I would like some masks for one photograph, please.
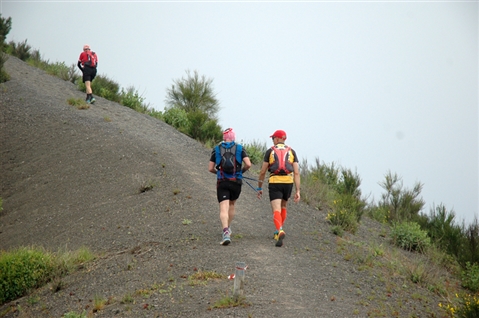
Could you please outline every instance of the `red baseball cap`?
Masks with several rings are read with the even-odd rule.
[[[285,140],[286,140],[286,132],[282,130],[276,130],[270,137],[270,138],[275,137]]]

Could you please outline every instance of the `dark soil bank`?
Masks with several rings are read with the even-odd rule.
[[[80,110],[66,103],[69,98],[85,98],[74,85],[30,66],[11,56],[4,66],[12,80],[0,85],[0,188],[4,209],[0,214],[0,249],[7,250],[21,246],[39,245],[51,250],[75,250],[85,245],[99,257],[71,275],[0,307],[0,317],[61,317],[70,310],[96,317],[435,317],[442,317],[438,296],[394,271],[386,256],[372,256],[371,247],[391,249],[386,228],[364,217],[358,233],[340,238],[332,234],[325,213],[302,203],[290,205],[285,230],[287,234],[284,247],[276,248],[272,236],[274,229],[268,200],[257,200],[253,190],[246,184],[237,205],[237,215],[232,225],[232,245],[220,246],[221,228],[215,189],[215,176],[207,171],[210,150],[160,121],[101,98],[88,109]],[[246,262],[244,300],[239,307],[213,308],[215,304],[233,294],[233,281],[226,278],[234,272],[235,262]],[[200,271],[220,273],[224,278],[198,283],[187,278]],[[109,299],[105,307],[95,311],[94,298]],[[150,191],[139,191],[146,184],[155,185]],[[410,254],[392,249],[393,253],[411,258]],[[255,177],[259,167],[254,167],[248,176]]]

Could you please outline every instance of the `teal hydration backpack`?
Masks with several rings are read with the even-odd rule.
[[[237,179],[238,175],[241,170],[241,160],[240,160],[242,149],[241,145],[237,145],[235,142],[230,148],[226,147],[222,144],[216,146],[216,168],[219,172],[219,179]]]

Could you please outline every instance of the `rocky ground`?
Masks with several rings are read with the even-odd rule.
[[[0,214],[0,249],[7,250],[21,246],[42,246],[52,251],[73,250],[86,246],[97,255],[96,259],[58,282],[53,282],[19,299],[0,306],[0,317],[61,317],[68,312],[84,313],[92,317],[409,317],[444,317],[438,304],[445,299],[413,282],[394,266],[394,259],[405,258],[413,267],[420,257],[392,248],[385,226],[364,217],[357,233],[338,237],[332,233],[324,211],[319,211],[303,203],[291,204],[285,226],[287,236],[283,248],[275,248],[272,236],[274,229],[268,201],[257,199],[253,190],[246,183],[237,205],[237,216],[232,225],[233,241],[229,246],[220,246],[221,232],[215,190],[215,176],[206,171],[211,150],[160,121],[101,98],[88,109],[80,110],[66,103],[69,98],[84,99],[84,94],[73,85],[30,66],[11,56],[4,67],[12,79],[0,85],[0,192],[4,209]],[[233,295],[233,281],[226,277],[234,273],[236,261],[246,263],[244,298],[240,306],[221,308],[213,307]],[[196,273],[218,273],[220,278],[203,281],[190,280]],[[108,299],[104,308],[95,308],[95,299]],[[150,191],[140,192],[145,185],[154,185]],[[249,177],[257,176],[258,168],[254,167]]]

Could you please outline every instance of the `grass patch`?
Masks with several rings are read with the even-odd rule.
[[[95,295],[94,297],[93,306],[93,312],[97,312],[103,309],[108,304],[108,300],[99,295]]]
[[[89,109],[90,107],[83,99],[77,98],[69,98],[67,101],[68,104],[77,108],[78,109]]]
[[[7,302],[25,295],[29,290],[40,287],[51,281],[54,281],[74,271],[80,264],[94,259],[93,254],[84,247],[75,252],[64,252],[52,253],[40,247],[21,247],[11,251],[0,251],[0,304]]]
[[[246,302],[246,298],[244,296],[234,297],[233,297],[226,295],[214,303],[214,305],[209,309],[218,308],[216,309],[226,308],[237,307],[239,306],[246,307],[250,306],[250,304]]]
[[[132,304],[134,303],[134,299],[132,295],[129,293],[125,295],[124,296],[121,301],[122,304]]]
[[[86,312],[84,311],[81,313],[80,314],[73,311],[70,311],[62,316],[62,318],[86,318],[87,316]]]
[[[218,272],[210,271],[200,271],[202,270],[198,271],[194,274],[189,276],[188,279],[190,285],[192,286],[201,284],[205,284],[209,280],[222,279],[226,278],[226,275],[217,273]]]
[[[144,193],[149,191],[158,185],[153,180],[149,179],[148,179],[144,176],[138,175],[138,174],[134,176],[135,180],[138,182],[139,186],[139,194]]]

